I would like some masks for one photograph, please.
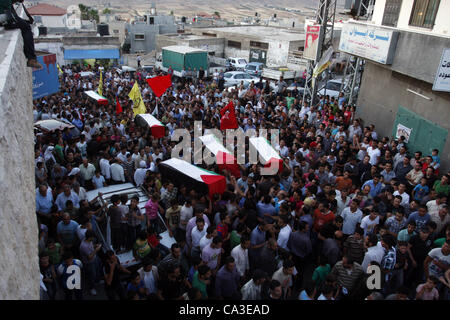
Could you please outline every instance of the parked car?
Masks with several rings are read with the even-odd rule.
[[[149,198],[143,188],[137,187],[131,183],[125,183],[92,190],[86,193],[86,197],[89,202],[93,200],[98,196],[98,204],[101,205],[105,204],[110,205],[112,195],[116,194],[120,195],[127,194],[129,200],[128,205],[134,195],[139,197],[139,202],[138,206],[143,214],[145,215],[145,205]],[[158,214],[158,222],[156,228],[157,233],[161,238],[159,243],[169,249],[176,242],[174,238],[169,236],[169,233],[166,225],[160,214]],[[95,228],[97,231],[96,236],[102,245],[102,249],[106,252],[106,250],[113,250],[111,246],[111,235],[109,217],[107,217],[107,224],[105,232],[100,231],[101,228]],[[137,261],[133,255],[132,250],[118,254],[117,255],[121,264],[125,267],[129,267],[139,265],[141,261]],[[103,194],[99,197],[99,193]]]
[[[240,71],[244,70],[247,63],[246,59],[242,58],[237,58],[231,57],[227,60],[229,63],[235,70]]]
[[[224,73],[225,86],[227,87],[236,85],[240,85],[242,81],[245,83],[258,82],[259,80],[258,78],[254,77],[249,74],[245,72],[239,71],[230,71],[232,72],[228,72]]]
[[[264,64],[259,62],[250,62],[245,66],[244,71],[253,76],[261,76],[263,70]]]
[[[328,95],[330,98],[333,97],[337,98],[338,97],[341,90],[342,80],[343,79],[331,79],[333,80],[329,80],[325,86],[318,91],[318,94],[322,96],[324,95]],[[325,90],[326,87],[326,92]]]
[[[298,94],[297,97],[303,97],[304,91],[304,87],[302,87],[300,83],[296,82],[294,82],[286,88],[286,90],[291,91],[295,90],[296,89],[298,90]]]

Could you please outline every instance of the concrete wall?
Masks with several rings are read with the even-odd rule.
[[[366,64],[358,100],[358,116],[366,120],[366,125],[373,123],[379,135],[392,137],[392,131],[398,109],[400,105],[416,113],[430,121],[450,131],[450,93],[432,91],[432,84],[409,77],[395,72],[384,66],[366,61]],[[444,149],[440,150],[441,162],[441,172],[445,172],[450,169],[450,139],[448,136]],[[407,91],[408,88],[432,99],[431,101],[425,99],[413,93]]]
[[[14,300],[39,299],[39,287],[38,230],[35,211],[34,146],[33,135],[32,90],[32,69],[26,67],[26,60],[23,53],[23,40],[19,30],[0,33],[0,180],[0,300],[12,299]]]
[[[430,83],[434,82],[435,76],[444,48],[450,48],[450,38],[437,36],[429,34],[402,31],[398,40],[393,63],[391,67],[393,70]]]

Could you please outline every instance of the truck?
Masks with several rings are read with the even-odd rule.
[[[297,70],[291,70],[287,68],[272,68],[266,67],[265,69],[264,67],[261,75],[263,78],[278,81],[282,75],[284,79],[286,81],[293,80],[302,76],[302,72],[301,72]]]
[[[173,70],[174,76],[181,77],[182,68],[194,70],[194,68],[198,71],[202,67],[205,72],[205,77],[210,77],[215,72],[225,68],[224,67],[209,61],[208,56],[208,52],[205,50],[184,46],[169,46],[167,47],[163,47],[161,53],[158,57],[154,67],[167,72],[170,66]]]

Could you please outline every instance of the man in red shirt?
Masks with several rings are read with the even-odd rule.
[[[319,233],[323,226],[329,222],[334,221],[335,217],[334,213],[330,210],[329,211],[328,203],[327,201],[323,201],[319,203],[318,207],[314,212],[314,222],[313,226],[315,231]]]

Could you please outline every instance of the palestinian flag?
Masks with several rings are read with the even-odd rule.
[[[215,194],[223,194],[226,188],[226,180],[224,176],[215,173],[198,167],[178,158],[173,158],[159,163],[159,170],[163,178],[171,181],[177,186],[184,185],[189,189],[193,189],[202,194],[209,194],[210,198]]]
[[[250,145],[254,147],[257,151],[260,156],[263,160],[264,167],[268,167],[278,165],[278,173],[282,171],[283,167],[283,161],[276,150],[272,146],[266,138],[262,137],[253,137],[249,139]]]
[[[151,129],[151,133],[153,137],[157,138],[161,138],[165,136],[165,130],[166,128],[164,124],[163,124],[153,116],[150,114],[138,114],[136,117],[137,124],[143,127],[147,126]]]
[[[217,164],[220,170],[226,170],[230,172],[234,177],[240,178],[241,174],[237,161],[233,154],[226,149],[216,136],[212,134],[208,134],[199,138],[203,143],[208,150],[215,156]]]
[[[88,91],[83,92],[87,95],[87,96],[96,101],[97,101],[98,104],[102,105],[106,105],[108,104],[108,100],[104,97],[100,95],[96,92],[92,90]]]

